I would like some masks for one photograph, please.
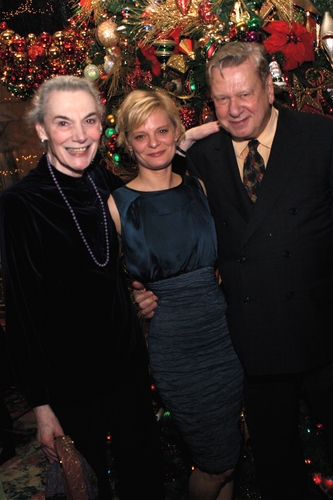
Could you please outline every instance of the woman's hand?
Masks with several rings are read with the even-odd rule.
[[[152,318],[154,315],[154,309],[158,306],[157,302],[158,298],[152,291],[148,291],[144,288],[143,284],[137,281],[132,282],[133,289],[133,293],[134,299],[140,308],[142,315],[146,318]]]
[[[51,464],[59,460],[55,450],[54,443],[54,439],[59,436],[63,436],[64,434],[63,430],[57,418],[49,405],[44,405],[33,408],[36,416],[38,429],[37,430],[37,439],[42,448],[44,453]]]
[[[213,121],[188,129],[185,134],[185,138],[181,142],[179,145],[182,150],[187,151],[196,141],[204,138],[210,135],[219,131],[220,130],[220,126],[218,121]]]

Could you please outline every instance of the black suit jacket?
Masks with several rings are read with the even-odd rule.
[[[205,183],[212,213],[215,219],[219,246],[219,267],[228,303],[227,315],[233,343],[249,375],[275,374],[305,371],[332,359],[333,317],[333,175],[333,120],[321,116],[280,109],[277,128],[269,160],[256,204],[252,204],[242,184],[230,136],[223,130],[195,144],[187,153],[189,173],[199,176]]]

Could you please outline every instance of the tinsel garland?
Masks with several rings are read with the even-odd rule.
[[[123,0],[68,0],[66,7],[73,13],[66,26],[57,32],[22,35],[4,24],[0,22],[0,79],[10,92],[21,99],[30,98],[43,80],[57,74],[83,75],[96,82],[100,89],[102,98],[107,106],[107,116],[112,116],[115,121],[114,127],[105,126],[105,137],[102,145],[108,167],[120,173],[122,166],[129,164],[126,157],[116,146],[116,122],[117,108],[125,96],[135,88],[159,88],[170,94],[179,107],[181,118],[186,128],[215,118],[206,80],[205,65],[223,43],[242,41],[264,43],[278,38],[279,45],[270,44],[269,56],[273,62],[277,101],[291,109],[321,113],[333,118],[332,83],[333,53],[329,40],[333,30],[333,19],[328,17],[333,10],[333,0],[223,0],[164,0],[160,3],[153,0],[132,0],[128,3]],[[22,6],[33,5],[35,10],[54,8],[54,1],[24,0]],[[283,44],[276,28],[284,22],[285,38]],[[294,60],[292,72],[285,69],[291,64],[288,58],[291,53]],[[321,28],[325,17],[326,31]],[[12,3],[10,10],[18,7]],[[300,58],[301,51],[306,57]]]

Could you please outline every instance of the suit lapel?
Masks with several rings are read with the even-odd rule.
[[[274,205],[284,188],[291,174],[298,163],[303,148],[307,141],[306,133],[301,130],[292,112],[280,109],[277,129],[273,143],[271,152],[267,167],[256,203],[254,207],[245,232],[242,245],[245,245]]]
[[[213,182],[219,184],[221,189],[221,196],[228,198],[229,203],[233,205],[245,220],[248,221],[253,208],[250,200],[242,184],[236,159],[231,139],[229,135],[223,130],[218,134],[216,134],[216,139],[215,144],[209,154],[209,164],[214,174]]]

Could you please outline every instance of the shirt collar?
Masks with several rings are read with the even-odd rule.
[[[260,145],[266,148],[270,151],[272,145],[276,130],[278,117],[278,110],[272,105],[271,111],[271,115],[269,121],[264,130],[256,139],[259,141]],[[236,157],[239,158],[244,159],[248,151],[248,144],[249,140],[239,142],[233,140],[233,145]]]

